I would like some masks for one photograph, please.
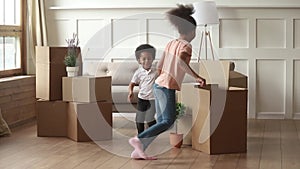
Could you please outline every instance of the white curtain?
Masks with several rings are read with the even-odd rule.
[[[35,46],[47,46],[47,41],[48,43],[47,36],[46,22],[45,9],[45,1],[43,0],[27,0],[27,21],[26,26],[27,30],[26,34],[27,38],[27,74],[35,74],[35,59],[36,61],[35,54]]]

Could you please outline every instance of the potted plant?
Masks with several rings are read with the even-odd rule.
[[[77,60],[79,52],[78,46],[79,42],[77,35],[78,34],[73,33],[73,37],[70,39],[66,39],[67,45],[68,43],[67,53],[64,59],[64,62],[66,66],[66,70],[69,78],[70,77],[78,76],[79,67],[77,65]]]
[[[176,112],[175,129],[175,133],[171,132],[170,135],[170,144],[175,147],[178,148],[180,148],[182,144],[183,140],[183,135],[182,133],[178,133],[178,121],[181,117],[185,115],[186,107],[183,103],[176,103]]]

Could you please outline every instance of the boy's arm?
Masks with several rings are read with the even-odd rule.
[[[128,87],[129,94],[128,95],[128,102],[132,102],[132,101],[134,97],[133,89],[136,84],[132,82],[131,82]]]

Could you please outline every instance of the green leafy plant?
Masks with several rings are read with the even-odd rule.
[[[66,55],[65,59],[64,60],[65,65],[68,67],[75,67],[76,65],[76,56],[72,55]]]
[[[68,39],[66,39],[66,41],[68,45],[67,53],[64,59],[64,62],[67,67],[74,67],[76,66],[76,62],[78,54],[78,50],[77,47],[78,49],[79,40],[77,34],[73,33],[73,34],[72,38]]]
[[[179,119],[185,115],[186,110],[186,106],[182,103],[178,102],[177,104],[176,102],[176,114],[175,129],[175,133],[178,133],[178,126],[177,128],[178,119]]]

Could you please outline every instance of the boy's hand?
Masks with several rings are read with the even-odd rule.
[[[132,102],[134,97],[133,91],[132,93],[131,91],[128,95],[128,102]]]
[[[197,81],[200,85],[202,87],[206,85],[206,80],[204,78],[198,77],[200,78],[196,78],[196,83]]]

